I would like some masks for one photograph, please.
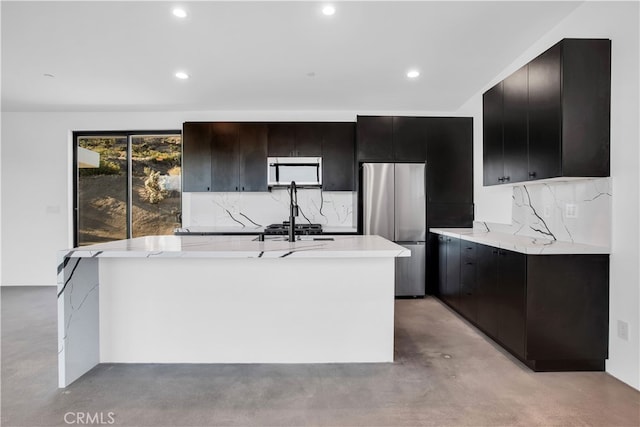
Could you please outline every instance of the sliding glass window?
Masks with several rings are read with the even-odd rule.
[[[161,235],[172,234],[174,228],[180,226],[181,195],[181,136],[179,131],[165,132],[75,132],[74,187],[74,245],[79,246],[147,235]]]

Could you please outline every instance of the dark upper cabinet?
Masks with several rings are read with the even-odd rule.
[[[325,122],[304,122],[295,124],[296,133],[295,148],[295,155],[310,157],[322,156],[322,145],[323,137],[327,123]]]
[[[268,124],[268,155],[274,157],[317,156],[321,156],[322,144],[322,131],[323,123],[319,122],[278,122]]]
[[[242,123],[239,128],[238,149],[239,153],[239,186],[241,191],[258,192],[267,191],[267,171],[266,167],[268,128],[266,123]]]
[[[528,126],[527,122],[528,112],[528,68],[525,66],[514,73],[503,81],[503,150],[504,170],[503,174],[505,182],[520,182],[528,180],[528,165],[527,161],[528,139]]]
[[[566,39],[562,45],[562,160],[563,176],[610,176],[610,123],[611,77],[611,41],[604,39],[581,40],[577,39]]]
[[[428,123],[431,118],[423,117],[393,117],[393,131],[392,142],[395,161],[422,162],[426,160],[427,152],[427,133]]]
[[[503,131],[503,83],[502,81],[483,94],[483,182],[485,186],[498,184],[504,181]]]
[[[183,160],[182,164],[183,178],[183,192],[200,192],[267,191],[266,161],[267,153],[267,129],[265,124],[255,123],[225,122],[186,122],[183,126]]]
[[[393,144],[393,117],[389,116],[358,116],[356,127],[357,157],[358,161],[362,162],[371,161],[393,161],[394,157]]]
[[[275,157],[281,157],[294,156],[295,150],[296,129],[292,123],[268,123],[268,156]]]
[[[239,191],[239,151],[238,147],[239,123],[219,122],[211,123],[211,131],[212,135],[211,142],[211,191],[218,192]]]
[[[529,135],[528,172],[533,180],[559,176],[562,174],[561,161],[562,104],[561,99],[561,56],[562,52],[561,45],[557,44],[530,62],[528,66],[529,72]]]
[[[355,188],[355,124],[351,122],[335,122],[333,123],[325,123],[323,133],[322,142],[323,176],[322,187],[324,191],[353,191]]]
[[[486,92],[483,98],[484,158],[484,185],[559,177],[595,177],[610,176],[610,104],[611,82],[611,41],[606,39],[563,39],[495,87]],[[503,142],[503,174],[499,176],[500,159],[497,147]],[[526,105],[526,129],[527,151],[523,151],[525,110]],[[524,74],[527,78],[526,103],[523,100]],[[498,114],[501,101],[503,106],[501,123]],[[497,131],[500,123],[504,131],[502,135]],[[500,91],[503,95],[500,101]]]
[[[425,119],[426,150],[427,198],[430,203],[448,203],[469,204],[473,203],[473,123],[472,118],[442,117],[431,117]]]
[[[183,124],[182,141],[182,192],[204,192],[211,191],[211,130],[208,123],[187,122]]]

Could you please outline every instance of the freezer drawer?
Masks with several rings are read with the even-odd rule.
[[[405,242],[395,242],[398,244],[410,250],[411,252],[411,257],[396,258],[395,279],[395,296],[425,296],[425,290],[426,254],[426,246],[424,242],[407,243]]]

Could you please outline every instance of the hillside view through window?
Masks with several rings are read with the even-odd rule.
[[[181,170],[181,134],[144,135],[123,133],[122,135],[113,134],[99,135],[76,135],[76,242],[78,246],[149,235],[163,235],[172,234],[175,227],[180,225],[178,216],[181,208],[180,178]]]

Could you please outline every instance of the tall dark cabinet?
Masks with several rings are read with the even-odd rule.
[[[483,97],[483,113],[484,185],[493,185],[559,177],[609,177],[610,165],[610,105],[611,83],[611,41],[607,39],[563,39],[510,76],[486,92]]]
[[[367,162],[426,162],[427,229],[431,227],[471,227],[474,213],[473,204],[473,119],[466,117],[415,117],[393,116],[358,116],[356,131],[356,160],[358,165]],[[433,265],[437,257],[438,241],[428,234],[427,248],[426,293],[438,293],[438,278],[434,275],[438,267]],[[359,196],[359,231],[362,232],[362,204]]]

